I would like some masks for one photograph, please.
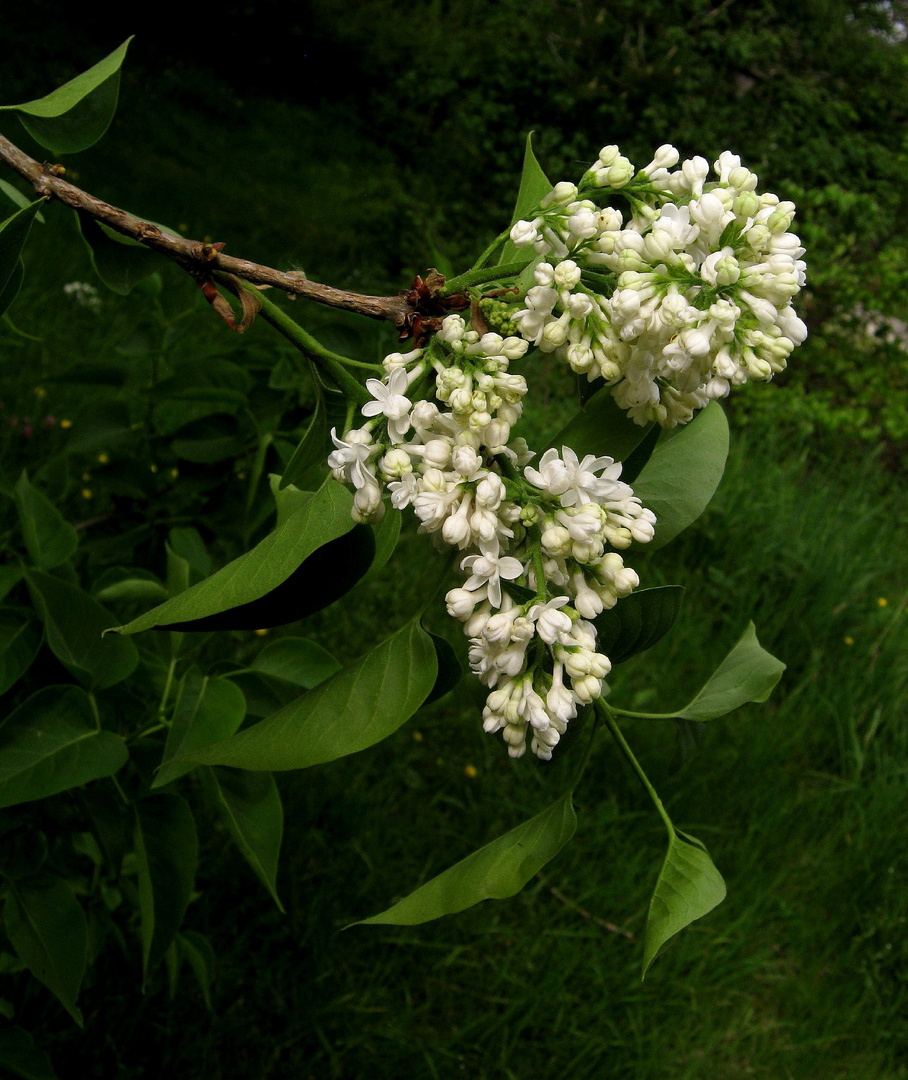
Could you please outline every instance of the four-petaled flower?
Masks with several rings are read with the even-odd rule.
[[[386,382],[378,379],[368,379],[365,385],[375,400],[366,403],[361,410],[364,416],[371,417],[383,414],[388,420],[388,430],[394,443],[401,442],[411,426],[410,411],[413,403],[404,395],[409,386],[407,370],[403,367],[398,367],[392,371]]]
[[[569,447],[563,447],[560,459],[556,448],[550,448],[541,457],[538,470],[528,466],[524,468],[524,475],[529,482],[552,496],[558,497],[564,507],[587,503],[600,503],[606,498],[630,494],[630,488],[618,482],[622,466],[610,457],[589,455],[580,460],[574,450]]]
[[[461,562],[461,569],[470,571],[471,575],[464,583],[463,588],[472,591],[484,585],[488,585],[488,598],[497,609],[502,604],[501,587],[501,579],[514,580],[522,574],[523,570],[521,562],[513,557],[498,555],[497,547],[481,542],[480,547],[482,554],[468,556]]]

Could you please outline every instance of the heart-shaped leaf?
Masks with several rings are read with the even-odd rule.
[[[283,583],[320,547],[351,531],[354,526],[350,513],[352,497],[346,487],[329,479],[321,489],[312,495],[273,532],[252,549],[211,576],[122,627],[116,628],[119,633],[131,634],[154,627],[186,628],[185,623],[196,623],[191,629],[216,629],[223,628],[198,622],[214,615],[251,604],[270,593]],[[249,628],[258,628],[264,624],[259,623]],[[298,587],[306,588],[301,580]]]
[[[118,233],[84,212],[76,211],[76,219],[78,228],[87,248],[92,266],[100,279],[110,290],[120,295],[127,295],[139,282],[157,272],[161,262],[160,256],[139,242]]]
[[[723,475],[728,452],[729,438],[727,421],[721,407],[714,400],[691,421],[658,444],[634,483],[634,491],[645,506],[655,512],[657,520],[654,539],[647,545],[647,550],[657,550],[665,545],[698,518],[710,501]]]
[[[63,563],[73,554],[78,545],[78,536],[72,525],[65,521],[56,508],[28,479],[27,474],[24,470],[15,486],[15,499],[24,541],[30,558],[35,566],[41,569],[50,569]]]
[[[43,639],[40,624],[17,611],[6,609],[0,609],[0,694],[6,693],[29,668],[40,648]]]
[[[618,664],[654,645],[672,626],[678,613],[684,592],[683,587],[667,586],[635,592],[617,602],[614,607],[601,613],[594,621],[598,634],[599,650],[607,655],[613,664]]]
[[[280,910],[284,911],[276,890],[276,879],[283,826],[283,811],[280,796],[272,773],[220,768],[203,768],[201,773],[204,787],[212,801],[221,811],[232,837],[246,860],[267,889]]]
[[[32,223],[44,200],[39,199],[17,211],[0,224],[0,293],[4,293],[14,277],[18,278],[21,286],[21,271],[20,256],[26,242]],[[14,295],[8,298],[11,303]],[[18,286],[14,291],[18,293]]]
[[[30,1034],[23,1029],[16,1026],[5,1026],[0,1031],[0,1065],[9,1070],[10,1074],[28,1080],[57,1080],[56,1074],[49,1059],[45,1053],[36,1047]]]
[[[282,637],[266,645],[250,664],[250,671],[310,690],[340,670],[341,665],[330,653],[315,642],[303,637]]]
[[[304,477],[311,466],[326,458],[326,444],[330,445],[328,438],[328,424],[323,392],[319,388],[316,400],[316,405],[306,432],[284,470],[280,482],[280,489],[295,484]]]
[[[116,110],[120,81],[120,71],[131,37],[113,52],[91,68],[44,97],[18,105],[0,106],[0,110],[15,112],[31,136],[41,145],[55,154],[75,153],[91,146],[101,138],[108,128]]]
[[[559,451],[565,446],[572,448],[581,459],[588,454],[596,456],[610,456],[616,461],[624,461],[646,438],[648,429],[634,423],[616,403],[608,388],[603,388],[594,394],[570,421],[549,442],[547,447],[556,447]]]
[[[645,933],[643,968],[643,976],[663,944],[691,923],[706,914],[724,900],[726,895],[725,883],[700,840],[672,830],[668,850],[659,875],[649,908]]]
[[[34,976],[54,993],[78,1025],[82,1027],[82,1015],[76,1003],[86,965],[88,938],[85,914],[70,886],[60,878],[42,876],[13,882],[4,909],[4,918],[6,933],[16,952]]]
[[[198,843],[193,816],[187,804],[176,794],[160,793],[135,803],[135,848],[137,861],[143,959],[143,986],[149,974],[160,962],[179,929],[192,892],[198,857]]]
[[[90,700],[83,690],[74,685],[43,687],[11,713],[0,726],[0,807],[38,800],[116,773],[127,762],[128,754],[124,741],[114,733],[98,730]]]
[[[179,758],[229,737],[240,727],[246,712],[246,704],[241,689],[228,679],[205,676],[194,666],[186,672],[181,681],[160,769],[152,787],[159,787],[176,779],[192,769],[192,764],[174,763],[174,758]]]
[[[433,687],[437,673],[436,653],[430,637],[422,628],[417,616],[363,657],[259,723],[215,745],[191,754],[186,760],[194,763],[226,765],[257,771],[277,771],[302,768],[334,760],[374,745],[397,730],[423,703]]]
[[[511,220],[511,224],[524,219],[534,210],[553,187],[536,159],[532,146],[532,131],[527,136],[523,166],[518,194]],[[497,265],[508,264],[519,260],[525,254],[528,259],[535,258],[535,252],[530,248],[518,248],[509,239],[505,244]]]
[[[61,662],[81,681],[95,689],[107,688],[125,679],[136,667],[138,656],[134,643],[125,639],[102,635],[115,624],[116,618],[76,585],[51,575],[32,570],[26,572],[26,579],[36,611],[44,624],[48,645]]]
[[[432,879],[384,912],[363,920],[355,925],[372,924],[414,925],[459,912],[486,899],[504,899],[514,895],[548,862],[559,852],[575,831],[576,819],[570,793],[567,793],[539,814],[483,847]]]
[[[787,666],[761,647],[757,638],[754,625],[751,621],[736,644],[692,701],[678,711],[656,714],[639,714],[656,719],[680,718],[695,721],[708,721],[725,715],[746,703],[766,701]]]

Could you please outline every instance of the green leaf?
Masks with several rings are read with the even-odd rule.
[[[523,166],[518,194],[510,225],[527,218],[545,196],[552,190],[553,186],[544,173],[536,158],[532,148],[532,131],[527,136]],[[500,265],[517,261],[524,255],[534,259],[536,254],[531,248],[518,248],[508,239],[496,264]]]
[[[24,470],[15,486],[15,499],[24,540],[30,558],[35,566],[41,569],[51,569],[66,561],[75,551],[78,545],[78,536],[72,525],[65,521],[56,508],[41,492],[29,482],[27,474]]]
[[[171,442],[171,449],[176,456],[196,464],[213,464],[232,458],[243,457],[246,452],[246,445],[239,433],[239,427],[235,417],[226,413],[217,413],[187,424],[180,431],[180,435]]]
[[[162,759],[162,766],[152,786],[156,788],[168,783],[190,771],[194,766],[190,764],[173,764],[174,757],[183,757],[229,737],[240,728],[246,712],[246,704],[241,689],[227,679],[205,676],[196,668],[191,667],[181,681],[172,721]]]
[[[125,812],[125,806],[121,795],[113,783],[93,783],[79,792],[79,800],[86,812],[93,835],[113,874],[119,876],[127,846],[128,833]]]
[[[192,755],[192,762],[233,766],[256,771],[277,771],[302,768],[333,760],[372,746],[397,730],[422,704],[434,685],[438,665],[430,636],[421,628],[417,616],[363,657],[264,720],[229,739]]]
[[[397,511],[389,510],[378,524],[372,526],[375,536],[375,555],[368,576],[375,574],[385,566],[395,551],[400,533],[403,515]]]
[[[105,630],[116,624],[116,618],[76,585],[53,576],[36,571],[27,571],[25,576],[36,610],[44,625],[49,647],[63,664],[76,678],[96,689],[107,688],[127,678],[137,666],[138,654],[134,644],[123,638],[102,636]]]
[[[652,456],[662,434],[662,428],[654,422],[646,432],[645,436],[629,455],[624,459],[620,479],[626,483],[633,485],[640,473]]]
[[[36,1047],[30,1034],[23,1029],[16,1026],[8,1026],[0,1029],[0,1065],[16,1076],[29,1080],[57,1080],[56,1074],[49,1059],[45,1053]]]
[[[291,459],[284,470],[280,482],[281,489],[294,485],[303,478],[310,467],[327,457],[326,448],[328,441],[328,424],[323,392],[319,391],[317,395],[315,410],[305,434],[296,449]]]
[[[213,1012],[210,992],[211,985],[214,979],[216,964],[215,952],[208,938],[198,932],[189,930],[176,935],[175,943],[180,954],[188,963],[199,985],[207,1009]]]
[[[328,480],[326,484],[289,517],[283,524],[254,548],[210,577],[128,624],[117,628],[118,633],[132,634],[155,626],[168,626],[201,619],[250,603],[264,596],[281,584],[317,549],[352,530],[354,525],[350,513],[352,498],[347,488],[333,480]]]
[[[19,293],[24,279],[24,263],[20,257],[16,262],[14,268],[5,285],[0,290],[0,317],[11,307]]]
[[[438,673],[433,687],[424,704],[428,705],[444,696],[458,685],[463,675],[463,668],[452,645],[445,639],[437,635],[429,633],[436,651]]]
[[[94,598],[101,603],[147,603],[166,599],[168,595],[167,589],[153,575],[138,571],[119,573],[116,580],[106,580],[94,593]]]
[[[11,184],[4,180],[0,179],[0,191],[8,197],[15,205],[21,209],[30,205],[32,200],[29,196],[22,192]],[[36,220],[41,224],[45,224],[46,220],[43,214],[39,211],[36,215]]]
[[[661,548],[697,519],[709,503],[724,473],[729,444],[728,423],[718,402],[712,402],[692,420],[658,445],[632,486],[643,505],[656,513],[655,537],[647,546],[648,551]]]
[[[162,262],[160,256],[137,241],[123,235],[97,221],[85,212],[76,211],[75,215],[79,232],[86,245],[92,266],[100,279],[110,290],[120,295],[127,295],[139,282],[155,273]]]
[[[21,273],[20,256],[26,242],[32,222],[44,200],[39,199],[14,213],[0,224],[0,293],[5,293],[7,287],[13,277]]]
[[[110,732],[98,731],[89,697],[79,688],[71,685],[41,688],[9,715],[0,727],[0,808],[39,799],[115,774],[127,762],[128,752],[122,739]]]
[[[598,634],[598,649],[608,656],[614,666],[653,646],[671,628],[679,611],[684,592],[683,587],[667,586],[638,591],[620,600],[614,607],[601,613],[594,621]]]
[[[0,694],[6,693],[30,667],[41,646],[43,635],[38,623],[16,611],[0,609]]]
[[[138,867],[138,880],[143,958],[143,986],[150,972],[157,966],[179,929],[192,892],[198,857],[198,843],[193,816],[186,802],[174,793],[160,793],[135,803],[135,844]]]
[[[611,457],[616,461],[623,461],[647,436],[647,428],[636,425],[616,403],[608,388],[604,388],[593,395],[565,427],[550,440],[546,447],[556,447],[560,452],[563,446],[571,447],[581,459],[588,454]]]
[[[170,624],[165,628],[177,631],[193,631],[254,630],[277,627],[297,621],[333,603],[356,585],[366,574],[372,562],[375,550],[374,533],[369,525],[355,525],[352,530],[330,541],[311,554],[288,578],[264,596],[234,608],[199,619]]]
[[[273,678],[310,690],[341,669],[341,665],[332,655],[315,642],[303,637],[283,637],[267,644],[251,663],[249,670]]]
[[[724,900],[726,895],[725,884],[703,844],[695,838],[672,831],[668,850],[659,875],[649,908],[645,933],[643,965],[643,977],[663,944],[692,922],[706,914]]]
[[[55,994],[78,1025],[82,1027],[82,1016],[76,1002],[86,965],[88,940],[85,914],[69,885],[60,878],[38,877],[14,883],[6,901],[4,915],[6,933],[16,952],[36,978]]]
[[[15,111],[28,132],[40,145],[59,155],[81,151],[91,146],[103,136],[113,119],[118,99],[121,68],[131,37],[112,53],[88,70],[44,97],[18,105],[0,106],[1,111]]]
[[[176,940],[174,939],[167,948],[164,955],[164,959],[168,988],[168,995],[171,1001],[175,1000],[179,978],[180,964],[182,957],[178,954]]]
[[[382,913],[363,920],[355,925],[372,924],[414,925],[459,912],[486,899],[504,899],[514,895],[548,862],[555,856],[572,836],[577,824],[570,791],[536,816],[488,844],[434,878]]]
[[[23,574],[20,566],[9,565],[4,566],[0,566],[0,599],[5,598],[8,594],[22,579]]]
[[[754,625],[751,621],[738,641],[694,699],[681,710],[664,715],[696,721],[707,721],[723,716],[746,703],[766,701],[787,666],[762,648],[757,638]]]
[[[285,912],[276,890],[276,879],[283,828],[283,810],[279,792],[273,776],[270,772],[249,772],[244,770],[203,768],[201,775],[206,792],[220,811],[237,846],[250,866],[269,892],[280,910]]]
[[[198,581],[207,577],[212,572],[212,559],[198,530],[191,527],[171,528],[168,537],[169,545],[173,552],[188,563],[190,570],[190,584],[194,584]]]

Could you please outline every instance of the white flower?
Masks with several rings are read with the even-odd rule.
[[[461,568],[466,571],[470,571],[470,575],[464,583],[463,589],[472,591],[483,586],[488,586],[488,598],[495,608],[500,607],[502,602],[501,579],[514,580],[523,573],[522,563],[516,558],[499,555],[497,549],[485,542],[480,542],[481,554],[468,556],[461,562]]]
[[[335,428],[331,428],[331,437],[337,449],[328,456],[328,465],[347,482],[351,482],[358,489],[370,482],[374,482],[374,476],[365,465],[378,448],[371,444],[371,435],[366,429],[353,429],[347,432],[347,439],[343,440],[337,437]]]
[[[388,420],[388,430],[393,442],[400,442],[410,427],[411,422],[409,412],[412,402],[403,394],[408,388],[408,377],[405,368],[397,367],[388,375],[387,382],[376,379],[368,379],[365,385],[375,400],[366,403],[361,410],[364,416],[371,417],[383,414]]]
[[[572,621],[567,614],[559,610],[569,602],[569,596],[559,596],[543,604],[536,604],[529,609],[528,618],[534,621],[536,625],[536,630],[540,638],[548,644],[553,644],[571,631]]]
[[[557,449],[551,448],[541,456],[539,470],[528,467],[524,469],[524,475],[530,483],[553,496],[560,497],[561,504],[565,507],[592,502],[598,502],[622,489],[629,496],[632,490],[626,485],[617,483],[621,470],[621,464],[606,456],[598,457],[587,455],[581,461],[574,450],[569,447],[563,447],[560,461]],[[601,472],[601,476],[594,475],[597,471]]]

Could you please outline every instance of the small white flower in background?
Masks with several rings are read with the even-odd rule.
[[[101,308],[102,302],[97,289],[89,283],[75,281],[64,284],[63,288],[64,294],[73,299],[78,306],[85,308],[93,313],[98,313]]]

